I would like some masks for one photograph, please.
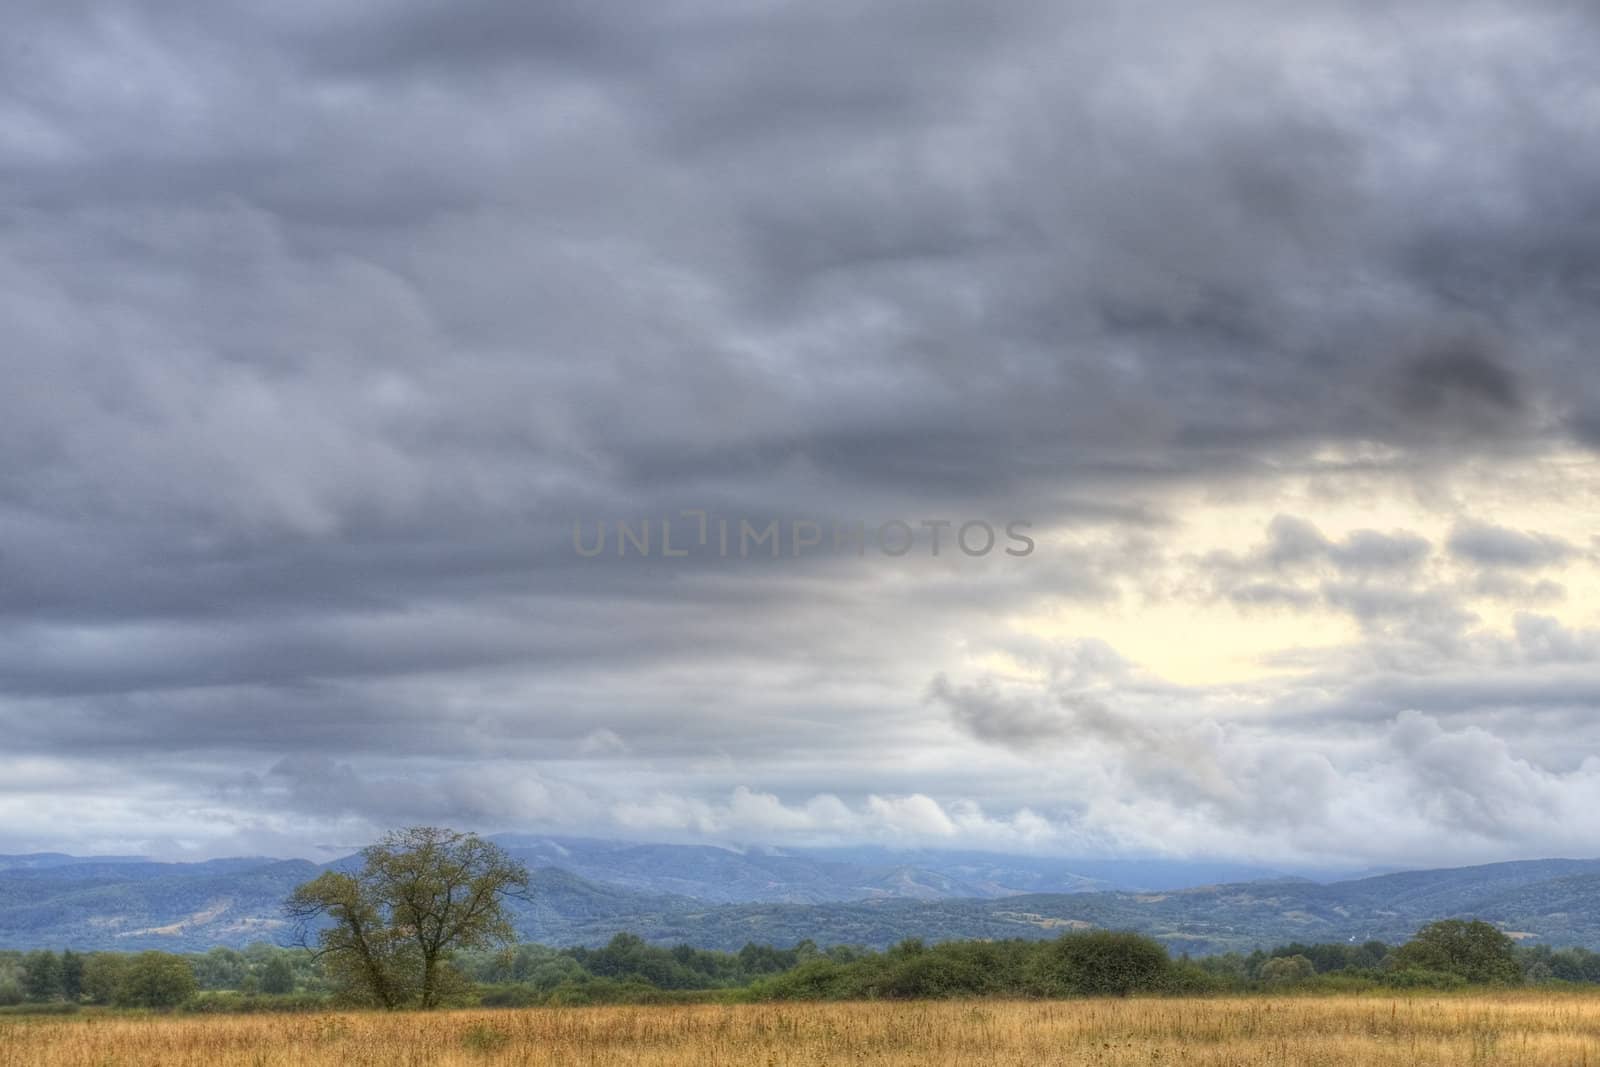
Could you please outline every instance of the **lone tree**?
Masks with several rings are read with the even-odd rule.
[[[318,953],[331,977],[354,999],[390,1009],[414,1006],[430,1010],[456,990],[462,978],[447,962],[452,951],[513,943],[516,939],[505,908],[507,898],[525,897],[530,882],[527,870],[495,845],[476,835],[433,827],[417,827],[390,833],[361,852],[363,864],[358,873],[330,871],[298,887],[285,905],[289,915],[300,922],[304,936],[317,924]]]

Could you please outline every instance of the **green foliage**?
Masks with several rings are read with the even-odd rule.
[[[1017,955],[1011,951],[1018,943],[953,942],[927,949],[919,941],[898,946],[879,961],[863,961],[854,966],[860,979],[850,995],[878,998],[934,998],[996,994],[1016,986],[1020,973]]]
[[[580,1006],[594,1004],[652,1004],[671,1003],[678,999],[673,993],[636,980],[622,981],[605,978],[591,978],[563,983],[551,992],[544,1003],[554,1006]]]
[[[87,957],[84,965],[83,992],[91,1004],[109,1005],[117,1002],[119,990],[131,960],[129,956],[113,953],[94,953]]]
[[[1440,970],[1436,970],[1419,967],[1405,967],[1389,970],[1384,977],[1384,984],[1398,989],[1417,989],[1446,990],[1462,988],[1469,983],[1459,975]]]
[[[1278,987],[1299,985],[1316,975],[1317,971],[1311,959],[1301,954],[1271,958],[1263,964],[1260,970],[1260,978],[1269,987]]]
[[[188,958],[158,951],[150,951],[131,956],[109,953],[95,953],[82,960],[82,993],[93,1004],[161,1009],[176,1007],[192,997],[198,990],[194,967]]]
[[[555,948],[534,944],[462,950],[440,965],[435,977],[437,1003],[476,1003],[489,1007],[606,1003],[645,1004],[714,999],[728,1001],[891,999],[1040,996],[1193,995],[1251,991],[1356,992],[1389,989],[1448,990],[1480,984],[1600,982],[1600,954],[1581,949],[1517,948],[1489,924],[1454,921],[1426,928],[1408,945],[1291,943],[1271,950],[1172,960],[1159,944],[1137,935],[1102,930],[1068,934],[1051,941],[1022,940],[925,942],[909,938],[880,953],[847,945],[821,949],[808,941],[786,948],[748,944],[735,953],[653,945],[634,935],[618,935],[602,948]],[[337,958],[257,943],[240,950],[218,949],[193,956],[61,953],[58,959],[62,996],[25,1003],[24,978],[49,971],[48,952],[0,952],[0,1011],[69,1009],[78,1001],[65,999],[68,969],[79,971],[82,998],[96,1005],[172,1008],[204,1013],[312,1010],[328,1006],[330,993],[345,994]]]
[[[326,1011],[329,1004],[324,996],[305,994],[283,995],[247,995],[234,991],[202,993],[186,1002],[182,1010],[187,1013],[210,1014],[300,1013]]]
[[[642,982],[660,989],[679,990],[722,988],[744,985],[757,978],[790,970],[804,960],[818,956],[816,946],[805,941],[791,950],[747,943],[738,953],[714,952],[681,945],[668,949],[649,945],[636,935],[623,933],[617,935],[602,949],[573,948],[564,953],[584,972],[599,977]]]
[[[1126,996],[1134,992],[1159,990],[1167,977],[1170,961],[1165,949],[1152,939],[1128,932],[1090,931],[1068,934],[1045,946],[1034,961],[1030,973],[1034,989],[1042,995]]]
[[[1390,952],[1390,946],[1379,940],[1369,940],[1360,944],[1340,943],[1323,943],[1311,944],[1296,942],[1278,947],[1269,954],[1273,957],[1302,956],[1309,960],[1318,974],[1357,969],[1374,969],[1381,965]]]
[[[82,999],[83,989],[84,957],[70,950],[65,950],[61,957],[61,989],[64,999],[71,1004],[76,1004]]]
[[[1021,996],[1126,995],[1137,992],[1165,992],[1209,986],[1204,974],[1189,964],[1178,973],[1160,945],[1136,935],[1098,931],[1068,934],[1054,941],[949,942],[928,947],[917,941],[904,942],[883,954],[859,954],[846,961],[822,957],[811,959],[778,976],[756,983],[750,991],[754,999],[895,999],[988,996]]]
[[[505,985],[486,988],[480,996],[480,1005],[484,1007],[499,1008],[525,1008],[543,1004],[548,994],[528,985]]]
[[[1524,973],[1529,982],[1600,983],[1600,954],[1583,948],[1553,949],[1547,945],[1519,951]]]
[[[36,951],[28,954],[24,961],[22,983],[26,997],[29,1001],[39,1003],[62,999],[63,990],[61,964],[55,953],[50,951]]]
[[[379,897],[375,888],[349,873],[330,871],[296,889],[286,906],[290,914],[304,921],[327,919],[330,923],[317,934],[324,971],[347,1002],[393,1009],[402,1007],[416,999],[421,960],[410,934],[393,918],[391,905]]]
[[[248,962],[242,953],[232,948],[218,946],[199,956],[191,957],[200,988],[206,990],[238,989],[250,973]]]
[[[756,983],[751,988],[752,998],[760,1000],[838,1000],[848,998],[857,986],[858,969],[827,958],[808,961],[779,976]]]
[[[134,956],[123,968],[113,1001],[119,1006],[163,1009],[177,1007],[195,994],[198,988],[191,963],[184,957],[156,951],[147,951]]]
[[[516,983],[547,993],[563,982],[580,978],[589,973],[574,957],[574,953],[588,950],[560,950],[542,945],[524,943],[512,949],[493,952],[460,952],[454,960],[468,976],[479,983],[492,985]]]
[[[1412,940],[1395,951],[1390,958],[1390,966],[1396,970],[1433,971],[1455,976],[1468,983],[1481,984],[1520,984],[1523,976],[1512,939],[1490,924],[1482,921],[1451,919],[1432,923],[1422,928]]]
[[[277,955],[264,966],[259,981],[259,988],[262,993],[270,995],[283,995],[293,993],[295,986],[295,977],[293,968],[288,959]]]
[[[454,951],[514,943],[515,935],[506,910],[506,898],[527,891],[529,873],[497,846],[477,836],[428,826],[393,832],[362,851],[363,866],[357,874],[329,871],[295,889],[285,909],[304,924],[327,923],[317,935],[327,973],[348,999],[391,1009],[414,1006],[428,1010],[464,996],[468,981],[449,961]]]
[[[1178,996],[1195,996],[1228,992],[1236,989],[1236,984],[1224,977],[1208,970],[1194,961],[1184,959],[1173,963],[1167,972],[1160,991],[1166,994]]]

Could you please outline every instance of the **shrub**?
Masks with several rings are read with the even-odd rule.
[[[499,1008],[525,1008],[544,1003],[548,995],[529,985],[513,984],[493,987],[484,991],[480,998],[480,1005],[484,1007]]]
[[[851,984],[851,965],[837,963],[830,959],[824,958],[809,961],[786,973],[754,983],[751,987],[752,1000],[826,1000],[843,998]]]
[[[1177,995],[1191,995],[1212,994],[1224,991],[1235,985],[1233,981],[1221,975],[1212,973],[1189,960],[1171,965],[1162,983],[1161,992]]]
[[[1033,991],[1043,995],[1125,996],[1135,992],[1158,991],[1163,987],[1171,968],[1171,962],[1164,947],[1152,939],[1131,932],[1092,931],[1068,934],[1044,946],[1029,970]]]
[[[1461,988],[1467,985],[1467,981],[1458,975],[1442,971],[1415,967],[1389,970],[1384,976],[1384,983],[1389,986],[1406,989],[1428,989],[1445,990]]]
[[[201,1014],[238,1014],[314,1012],[327,1010],[329,1003],[322,997],[306,994],[270,996],[250,995],[229,991],[225,992],[203,993],[184,1002],[181,1009],[186,1013]]]

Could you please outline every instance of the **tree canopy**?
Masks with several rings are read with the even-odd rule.
[[[418,827],[392,832],[362,852],[359,872],[329,871],[295,889],[285,908],[308,931],[314,926],[324,969],[349,998],[390,1009],[417,1006],[425,1009],[437,1006],[461,988],[461,977],[448,963],[453,951],[514,943],[515,935],[504,906],[507,898],[527,893],[529,872],[497,846],[473,834],[433,827]]]
[[[1397,969],[1413,968],[1453,975],[1468,982],[1514,984],[1522,981],[1522,971],[1516,956],[1512,939],[1489,923],[1477,920],[1448,919],[1431,923],[1423,927],[1412,940],[1395,951],[1390,964]]]

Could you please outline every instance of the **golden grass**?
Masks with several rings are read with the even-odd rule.
[[[1600,1063],[1600,996],[1511,993],[1500,995],[1420,997],[1320,997],[841,1004],[570,1008],[384,1015],[368,1013],[223,1017],[95,1016],[0,1019],[0,1067],[141,1067],[497,1067],[534,1064],[555,1067],[815,1067],[826,1064],[944,1067],[959,1064],[1025,1067],[1052,1064],[1115,1066],[1189,1064],[1225,1067],[1387,1065],[1418,1067],[1494,1064],[1563,1067]]]

